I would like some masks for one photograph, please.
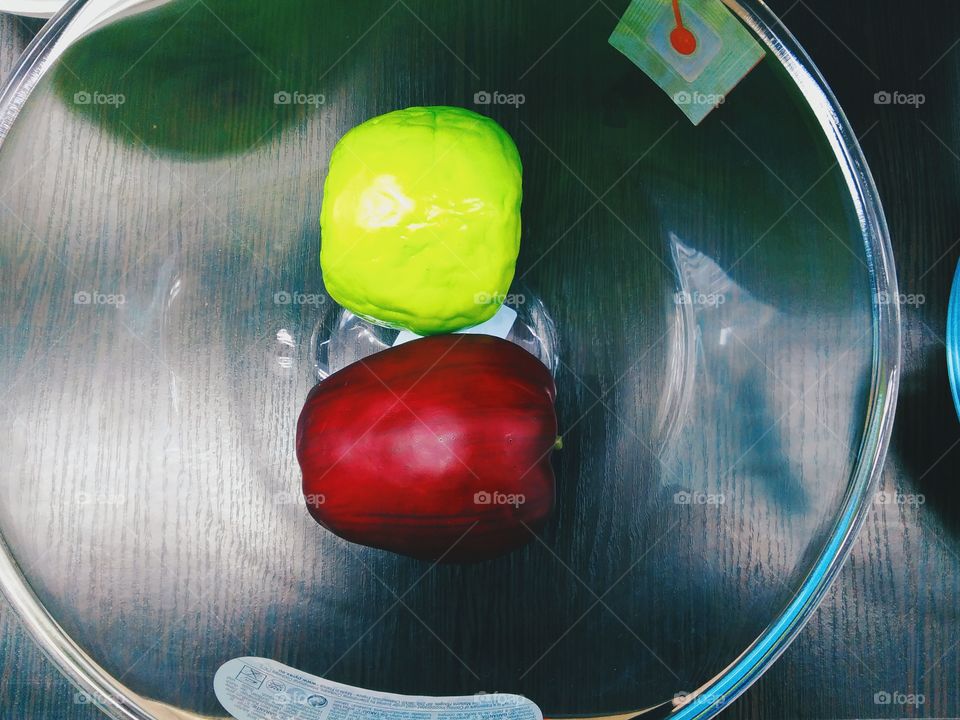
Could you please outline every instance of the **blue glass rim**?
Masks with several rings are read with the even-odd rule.
[[[946,336],[946,350],[948,374],[955,410],[960,419],[960,263],[959,261],[953,279],[948,306]]]

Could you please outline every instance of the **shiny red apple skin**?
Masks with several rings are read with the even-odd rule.
[[[548,369],[527,351],[509,342],[491,336],[459,334],[423,338],[381,352],[338,371],[311,390],[299,419],[296,444],[308,509],[317,522],[346,540],[421,559],[448,562],[473,562],[495,557],[529,542],[548,519],[555,503],[555,481],[549,458],[557,439],[554,381]]]

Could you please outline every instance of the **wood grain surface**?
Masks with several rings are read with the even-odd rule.
[[[960,526],[956,477],[960,431],[949,397],[942,343],[947,292],[960,249],[960,209],[956,203],[960,166],[960,131],[957,127],[960,44],[960,12],[946,4],[925,4],[924,12],[907,11],[902,4],[884,0],[875,3],[771,2],[821,67],[859,134],[869,131],[862,142],[882,194],[893,235],[902,292],[924,298],[904,307],[905,369],[896,436],[884,480],[889,495],[923,502],[876,502],[849,564],[814,620],[768,674],[726,713],[724,717],[801,718],[960,717]],[[99,714],[83,703],[36,650],[5,606],[0,611],[0,718],[93,718]],[[536,126],[540,135],[598,184],[616,179],[618,170],[596,167],[553,126]],[[5,17],[0,20],[0,72],[6,72],[38,24]],[[924,93],[926,102],[919,107],[875,104],[875,92]],[[544,199],[575,218],[590,199],[582,194]],[[536,173],[560,172],[546,151],[535,152],[536,140],[527,137]],[[557,295],[603,297],[602,280],[594,287],[555,285]],[[602,521],[578,530],[604,542],[603,506],[592,508]],[[624,263],[640,263],[643,256],[626,238],[621,249]],[[254,117],[238,142],[259,138],[266,128]],[[595,234],[611,233],[609,219],[597,218],[586,225]],[[601,367],[586,385],[600,391],[610,370]],[[897,704],[898,693],[924,696],[920,706]],[[463,609],[469,619],[490,609],[464,600]],[[571,612],[587,607],[590,597],[570,595]],[[798,188],[817,162],[795,169]],[[624,412],[641,431],[652,418],[636,417]],[[189,150],[198,153],[222,152],[223,148],[206,146]],[[604,432],[603,423],[586,425],[586,434]],[[161,140],[177,145],[186,137],[175,133]],[[241,644],[257,641],[256,633],[243,631]],[[560,577],[543,570],[544,582],[560,583]],[[582,647],[588,647],[593,626],[587,623]],[[212,589],[215,606],[230,605]],[[552,270],[548,261],[538,277],[549,278]],[[443,588],[431,585],[423,603]],[[770,564],[789,562],[789,557],[770,557]],[[123,628],[103,642],[119,642]],[[170,645],[167,653],[185,652],[185,648]],[[707,667],[720,658],[700,658]],[[802,554],[802,546],[781,552]],[[571,412],[581,399],[570,397]],[[773,352],[766,359],[777,368]],[[578,368],[576,356],[565,359]],[[372,584],[364,592],[381,592]],[[633,642],[624,638],[624,653]],[[510,128],[519,137],[523,127]]]

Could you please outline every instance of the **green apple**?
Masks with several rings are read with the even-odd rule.
[[[522,166],[517,148],[508,133],[492,119],[459,107],[412,107],[373,118],[349,131],[334,148],[325,184],[321,216],[321,265],[326,289],[335,300],[358,315],[382,325],[407,329],[422,335],[450,332],[484,322],[495,314],[508,291],[514,275],[521,233]]]

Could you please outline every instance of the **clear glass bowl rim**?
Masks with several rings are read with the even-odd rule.
[[[889,232],[878,193],[857,138],[821,74],[790,32],[761,0],[722,0],[747,25],[785,69],[814,112],[837,158],[858,216],[872,282],[873,356],[871,387],[864,432],[855,468],[828,541],[793,599],[756,640],[723,671],[692,693],[669,714],[670,720],[705,720],[717,715],[749,687],[778,658],[811,617],[844,564],[869,509],[868,499],[878,485],[891,435],[900,376],[900,316],[898,303],[880,303],[881,298],[899,296]],[[138,695],[118,682],[70,638],[43,606],[19,568],[0,531],[0,588],[39,647],[74,685],[111,718],[143,720],[198,720],[199,716]],[[135,4],[138,0],[72,0],[54,16],[28,46],[0,92],[0,151],[10,129],[40,78],[78,37]],[[615,717],[621,719],[644,713],[644,708]]]

